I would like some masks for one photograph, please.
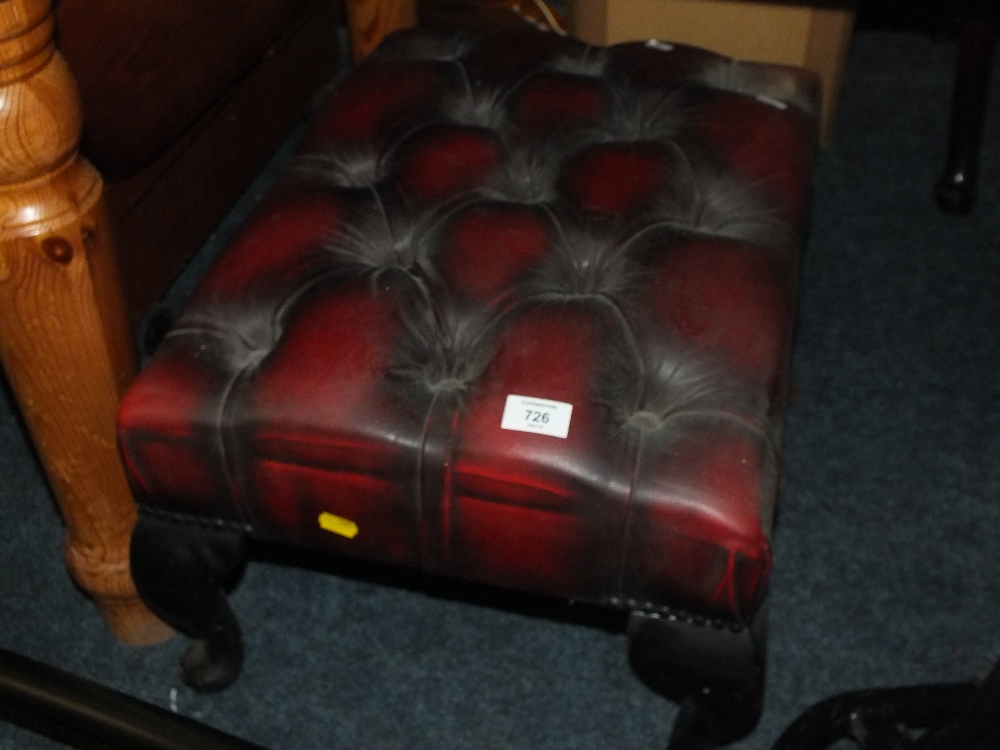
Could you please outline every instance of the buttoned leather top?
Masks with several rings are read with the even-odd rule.
[[[815,129],[816,80],[802,70],[738,63],[702,50],[658,42],[622,44],[604,49],[543,33],[505,30],[482,36],[409,31],[394,35],[343,82],[316,119],[295,162],[207,274],[164,344],[123,402],[119,432],[130,475],[143,506],[181,518],[222,519],[266,536],[510,587],[649,611],[678,608],[721,620],[745,621],[766,592],[785,382]]]

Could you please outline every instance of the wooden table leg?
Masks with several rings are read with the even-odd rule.
[[[359,61],[368,55],[386,35],[396,30],[413,26],[417,24],[417,0],[347,0],[346,6],[353,59]]]
[[[8,0],[0,3],[0,157],[0,357],[50,481],[67,527],[65,553],[72,576],[94,599],[111,632],[126,643],[145,644],[161,641],[171,633],[139,601],[129,572],[128,544],[136,513],[117,448],[114,424],[119,398],[135,372],[110,231],[101,197],[102,181],[92,166],[77,155],[82,118],[72,74],[54,48],[51,0]]]

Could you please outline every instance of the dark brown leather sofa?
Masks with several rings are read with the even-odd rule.
[[[137,323],[215,226],[284,137],[318,90],[334,76],[337,62],[337,24],[342,4],[328,0],[162,0],[142,4],[129,0],[60,0],[55,7],[57,44],[78,82],[84,117],[83,153],[103,174],[130,322]]]

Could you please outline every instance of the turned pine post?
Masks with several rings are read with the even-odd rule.
[[[417,22],[417,0],[347,0],[346,5],[353,60],[359,61],[368,55],[388,33],[399,29],[414,26]]]
[[[45,468],[66,525],[65,555],[73,577],[93,598],[111,631],[124,642],[144,644],[160,641],[170,633],[138,600],[128,566],[128,542],[137,515],[116,445],[114,423],[118,401],[135,371],[109,225],[101,198],[102,183],[97,171],[77,154],[82,121],[75,83],[65,62],[54,49],[51,0],[0,0],[0,358]]]

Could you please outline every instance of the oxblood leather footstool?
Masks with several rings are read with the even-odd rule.
[[[727,740],[752,727],[761,707],[764,620],[786,371],[815,125],[816,81],[803,71],[737,63],[702,50],[653,42],[597,48],[551,35],[509,30],[481,37],[409,31],[391,37],[341,85],[313,126],[297,161],[213,267],[121,407],[120,441],[142,512],[132,542],[132,568],[142,599],[163,619],[195,640],[181,665],[189,685],[216,690],[235,679],[243,659],[239,630],[222,587],[240,564],[247,536],[281,540],[511,588],[606,605],[630,612],[631,660],[641,678],[685,707],[674,741]]]

